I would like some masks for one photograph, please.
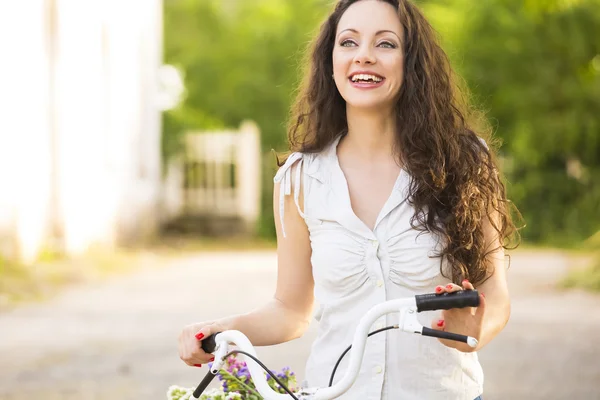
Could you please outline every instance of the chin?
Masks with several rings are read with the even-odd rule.
[[[357,109],[372,110],[382,110],[390,106],[390,102],[383,99],[365,98],[350,98],[346,100],[347,106]]]

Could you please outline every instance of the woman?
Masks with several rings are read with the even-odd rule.
[[[271,303],[250,313],[191,325],[182,330],[179,340],[181,358],[189,365],[199,365],[212,359],[200,349],[198,341],[219,330],[236,329],[246,334],[254,345],[274,345],[300,337],[309,325],[315,299],[319,305],[314,317],[320,321],[318,335],[311,352],[306,371],[309,386],[325,386],[339,354],[351,341],[359,318],[374,305],[390,299],[434,291],[438,293],[477,288],[481,293],[481,307],[420,314],[421,323],[437,329],[467,334],[480,340],[476,351],[463,344],[389,331],[369,338],[359,378],[343,399],[476,399],[483,393],[483,374],[476,353],[501,331],[509,319],[510,305],[504,266],[504,243],[514,230],[503,185],[496,171],[494,157],[483,140],[475,134],[451,81],[451,73],[444,53],[435,40],[434,32],[416,7],[407,0],[341,0],[323,25],[312,50],[309,72],[297,102],[289,133],[292,152],[275,176],[274,205],[278,244],[278,267],[277,288]],[[374,329],[394,323],[393,315],[376,322]],[[335,377],[343,377],[344,362]]]

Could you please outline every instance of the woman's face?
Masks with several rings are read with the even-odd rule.
[[[341,95],[349,106],[359,108],[379,109],[392,107],[396,103],[403,78],[403,59],[402,34],[403,30],[395,8],[386,2],[375,0],[362,0],[351,5],[341,17],[337,29],[333,53],[333,68],[335,83]]]

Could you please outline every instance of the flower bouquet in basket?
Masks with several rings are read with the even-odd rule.
[[[251,379],[249,371],[245,362],[238,361],[234,356],[230,356],[225,361],[223,368],[216,374],[221,383],[221,388],[217,389],[207,390],[200,398],[200,400],[263,400],[263,398],[256,389]],[[279,372],[272,371],[282,383],[293,391],[297,390],[297,384],[294,372],[290,371],[289,367],[285,367]],[[187,400],[191,398],[194,388],[184,388],[174,385],[169,388],[167,395],[167,400]],[[267,381],[271,388],[277,392],[282,393],[287,393],[276,382],[271,376],[267,374]],[[210,362],[209,368],[213,365]]]

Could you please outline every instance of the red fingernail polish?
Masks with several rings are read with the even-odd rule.
[[[450,284],[445,287],[448,289],[452,289],[453,286]]]
[[[435,290],[437,292],[441,292],[442,291],[442,287],[441,286],[437,286]]]
[[[203,366],[200,364],[194,364],[194,366],[199,367]]]
[[[482,291],[481,295],[484,297],[485,297],[485,295]]]
[[[465,283],[469,283],[469,280],[467,279],[465,279],[461,282],[464,284]]]
[[[213,357],[209,360],[211,361],[214,361],[215,357]]]
[[[444,320],[440,320],[437,322],[437,326],[439,327],[442,327],[444,324]]]
[[[204,338],[204,334],[203,333],[199,333],[195,335],[196,339],[199,340],[203,339]]]

